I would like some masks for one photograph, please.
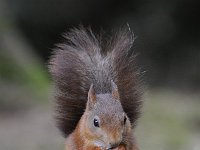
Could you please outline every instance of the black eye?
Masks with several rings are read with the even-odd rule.
[[[95,127],[99,127],[99,123],[97,119],[95,118],[94,117],[94,122],[93,122]]]
[[[124,118],[124,124],[125,124],[127,119],[125,115]]]

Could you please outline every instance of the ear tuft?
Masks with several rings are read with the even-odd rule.
[[[111,80],[112,96],[116,99],[119,100],[120,97],[119,96],[118,88],[116,84],[115,84],[113,80]]]
[[[94,87],[94,86],[95,85],[91,84],[88,94],[88,99],[87,106],[89,109],[93,108],[93,107],[96,102],[96,93]]]

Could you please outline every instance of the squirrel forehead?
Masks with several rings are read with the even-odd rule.
[[[114,99],[111,94],[97,94],[97,100],[95,108],[98,111],[104,113],[108,112],[109,114],[112,113],[116,114],[120,113],[124,114],[122,113],[124,112],[122,106],[120,102],[120,100]]]

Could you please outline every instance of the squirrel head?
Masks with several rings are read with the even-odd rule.
[[[111,93],[101,94],[96,94],[93,84],[90,87],[88,94],[88,99],[86,109],[84,116],[85,123],[84,124],[84,129],[82,130],[87,137],[88,137],[90,142],[92,142],[94,146],[100,147],[104,149],[112,149],[116,147],[121,143],[122,143],[123,136],[128,128],[131,126],[128,118],[122,107],[121,103],[120,102],[120,97],[118,91],[117,85],[112,81],[111,82]]]

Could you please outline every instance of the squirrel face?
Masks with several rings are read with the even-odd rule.
[[[125,134],[126,130],[129,126],[130,121],[129,120],[123,109],[119,99],[119,96],[116,84],[112,81],[111,80],[112,93],[104,94],[98,94],[96,95],[93,85],[92,84],[88,93],[88,100],[86,109],[85,114],[85,133],[90,138],[89,141],[92,141],[92,144],[103,149],[112,149],[116,147],[123,142],[123,135]]]

